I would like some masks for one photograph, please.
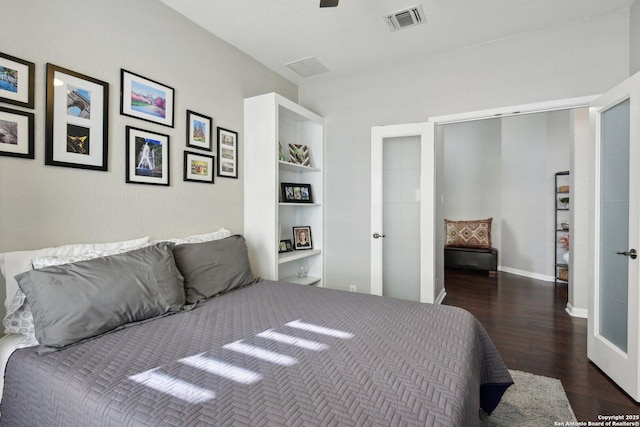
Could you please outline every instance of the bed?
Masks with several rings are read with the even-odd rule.
[[[109,256],[50,266],[24,273],[18,282],[32,305],[35,332],[41,345],[15,349],[6,364],[0,426],[215,426],[236,425],[259,426],[302,425],[307,426],[478,425],[481,408],[490,414],[513,380],[484,329],[472,315],[461,309],[273,281],[255,280],[247,270],[248,260],[243,239],[237,235],[205,243],[155,244]],[[158,314],[143,304],[147,313],[89,337],[77,338],[90,332],[78,330],[75,313],[70,317],[74,327],[59,328],[72,308],[47,307],[43,315],[42,295],[59,302],[68,297],[64,288],[56,289],[60,296],[52,296],[43,290],[56,282],[49,281],[40,290],[37,284],[25,284],[25,276],[34,281],[64,272],[64,283],[85,270],[99,276],[102,266],[122,268],[120,263],[143,254],[146,262],[151,252],[172,254],[184,290],[182,306]],[[214,290],[202,287],[200,267],[213,259],[215,265]],[[12,334],[1,341],[21,342],[20,334]],[[116,302],[115,313],[122,309],[121,302]],[[163,307],[175,305],[167,298]],[[200,247],[208,247],[203,258]],[[151,292],[144,284],[142,294]]]

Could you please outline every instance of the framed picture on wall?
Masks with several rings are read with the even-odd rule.
[[[47,64],[46,109],[45,144],[45,164],[49,165],[106,171],[108,155],[108,112],[109,84],[94,78],[51,64]]]
[[[212,151],[212,118],[189,110],[187,110],[187,139],[186,146],[209,151]]]
[[[34,159],[34,114],[31,113],[0,107],[0,155],[5,156],[25,158],[30,159]]]
[[[296,227],[293,227],[294,245],[293,245],[295,250],[308,250],[313,248],[310,226],[300,226]]]
[[[126,183],[133,183],[170,186],[169,173],[169,158],[170,154],[169,145],[169,136],[167,135],[127,126],[126,129]]]
[[[217,127],[218,163],[218,176],[230,178],[238,178],[238,134],[234,131]]]
[[[214,180],[215,160],[214,156],[210,156],[184,151],[184,181],[189,181],[213,184]]]
[[[34,94],[35,64],[31,62],[0,52],[0,102],[2,102],[29,108],[34,108]]]
[[[156,81],[146,78],[123,69],[121,69],[121,114],[160,124],[165,126],[174,127],[174,89]]]

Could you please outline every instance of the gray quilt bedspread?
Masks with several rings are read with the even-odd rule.
[[[478,321],[465,310],[347,292],[264,281],[213,299],[193,309],[113,332],[50,354],[39,355],[35,348],[20,349],[11,356],[6,371],[0,423],[4,426],[294,426],[437,426],[477,426],[481,401],[490,412],[512,380],[494,346]]]

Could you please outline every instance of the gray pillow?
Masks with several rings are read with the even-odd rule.
[[[109,331],[128,323],[140,321],[168,313],[180,311],[184,303],[183,279],[176,267],[172,252],[173,243],[164,242],[125,253],[62,265],[33,270],[15,276],[19,286],[25,294],[32,308],[36,337],[43,346],[62,347]]]
[[[173,249],[176,265],[184,277],[185,294],[187,303],[196,303],[217,295],[255,282],[251,269],[245,239],[238,234],[227,238],[207,242],[177,245]]]

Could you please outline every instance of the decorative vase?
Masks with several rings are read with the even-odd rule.
[[[307,259],[303,258],[298,261],[296,272],[298,278],[306,278],[308,274],[308,268],[309,270]]]

